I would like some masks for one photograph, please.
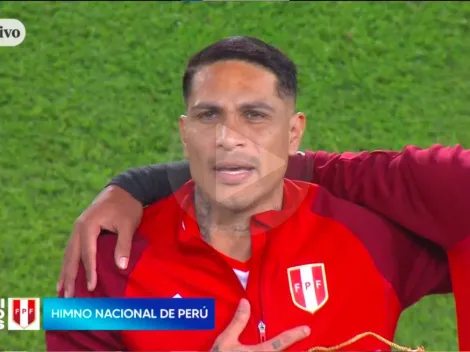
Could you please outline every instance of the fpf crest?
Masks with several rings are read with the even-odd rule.
[[[316,263],[314,264],[308,264],[292,267],[287,269],[291,297],[295,306],[312,314],[314,313],[324,306],[329,299],[325,268],[324,263]]]

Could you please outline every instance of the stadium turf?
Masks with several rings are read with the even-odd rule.
[[[18,18],[26,25],[27,37],[18,48],[0,48],[0,236],[0,296],[53,296],[65,245],[75,219],[112,176],[129,167],[181,159],[177,122],[182,109],[181,78],[186,58],[204,46],[225,36],[238,35],[257,36],[283,49],[298,63],[300,74],[300,99],[297,107],[308,115],[308,128],[303,147],[333,151],[400,148],[407,144],[426,146],[436,142],[447,144],[461,143],[468,147],[470,143],[470,64],[470,3],[407,2],[389,3],[359,3],[337,2],[313,3],[89,3],[57,2],[29,3],[0,2],[0,18]],[[430,297],[408,310],[400,321],[396,342],[408,345],[423,345],[429,350],[453,350],[457,348],[452,297]],[[43,332],[0,332],[0,350],[44,350]]]

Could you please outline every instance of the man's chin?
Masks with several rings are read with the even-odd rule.
[[[255,190],[253,187],[253,182],[239,185],[229,185],[231,186],[217,184],[214,199],[217,203],[226,208],[244,208],[250,203],[250,199],[256,194]]]
[[[226,183],[218,179],[215,180],[215,192],[216,198],[220,200],[227,199],[235,197],[241,197],[246,196],[253,193],[259,184],[258,179],[254,177],[250,177],[249,179],[242,180],[238,182]]]
[[[231,212],[236,213],[247,211],[252,203],[247,197],[244,197],[235,195],[231,197],[228,197],[216,200],[217,205],[222,209],[224,209]]]

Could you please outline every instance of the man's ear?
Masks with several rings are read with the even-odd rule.
[[[183,115],[181,115],[179,120],[179,124],[180,136],[182,144],[184,156],[187,160],[188,156],[186,136],[186,126],[187,116]]]
[[[303,134],[305,130],[306,124],[306,118],[304,114],[300,112],[298,112],[290,118],[289,129],[289,155],[292,156],[296,154],[300,147],[301,142]]]

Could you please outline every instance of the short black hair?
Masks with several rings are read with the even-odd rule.
[[[186,103],[191,92],[192,82],[195,75],[201,67],[220,61],[229,60],[239,60],[255,64],[263,67],[275,74],[278,80],[278,94],[282,97],[288,96],[296,99],[297,93],[297,68],[293,61],[278,49],[254,37],[240,36],[227,38],[210,45],[197,53],[189,59],[186,70],[183,77],[183,94]]]

